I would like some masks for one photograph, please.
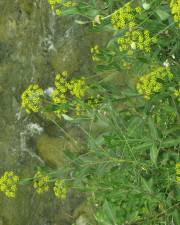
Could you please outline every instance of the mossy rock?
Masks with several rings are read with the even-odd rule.
[[[48,135],[44,134],[38,138],[37,141],[37,152],[40,157],[49,165],[53,167],[62,167],[65,163],[65,156],[63,152],[64,150],[65,144],[63,138],[49,137]]]

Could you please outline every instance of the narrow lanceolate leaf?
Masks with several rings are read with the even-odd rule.
[[[169,139],[165,140],[162,144],[162,147],[171,147],[175,146],[180,145],[180,137],[175,138],[177,139]]]
[[[156,13],[160,18],[162,21],[163,21],[169,18],[170,14],[169,16],[169,13],[162,9],[158,9],[157,8]]]
[[[152,192],[152,184],[151,183],[153,182],[150,182],[146,181],[142,176],[141,178],[143,187],[145,191],[151,194]]]
[[[65,120],[69,121],[73,121],[74,119],[66,114],[62,114],[62,116],[64,119]]]
[[[150,149],[150,158],[153,164],[157,165],[157,161],[159,150],[155,144],[153,144]]]
[[[157,129],[155,125],[153,120],[151,120],[153,119],[149,117],[148,120],[148,125],[150,133],[151,136],[153,140],[158,140],[159,139]]]
[[[118,225],[116,222],[115,216],[113,210],[112,212],[112,207],[108,201],[106,199],[103,206],[103,208],[106,213],[106,214],[111,222],[112,222],[113,225]]]
[[[74,7],[70,7],[72,8],[69,8],[65,10],[63,10],[62,15],[64,16],[73,15],[77,13],[78,13],[78,9]]]

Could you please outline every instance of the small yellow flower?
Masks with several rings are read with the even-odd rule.
[[[2,177],[0,179],[0,191],[4,192],[7,197],[10,198],[14,198],[16,194],[17,186],[17,185],[19,182],[19,177],[15,175],[13,171],[6,171]]]
[[[177,22],[177,23],[180,28],[180,0],[171,0],[170,3],[171,13],[172,13],[174,17],[174,21]]]
[[[67,79],[68,75],[67,71],[63,71],[65,72],[59,73],[57,74],[55,78],[55,83],[54,81],[55,88],[51,96],[52,100],[53,103],[58,105],[62,105],[62,106],[67,103],[67,97],[64,95],[67,93],[68,89],[67,87],[68,85]],[[55,111],[55,112],[59,117],[64,113],[68,112],[67,111],[64,106],[60,108]]]
[[[44,176],[39,170],[34,176],[34,182],[33,186],[36,192],[39,194],[46,192],[49,190],[49,184],[48,186],[49,178],[48,176]]]
[[[91,50],[92,60],[96,62],[100,61],[99,57],[98,56],[99,52],[100,53],[99,47],[100,46],[96,45],[95,46],[91,48]]]
[[[67,188],[65,184],[65,181],[63,180],[56,180],[54,184],[54,189],[53,187],[54,193],[57,198],[62,200],[66,198],[67,194]]]
[[[24,108],[25,109],[27,113],[36,112],[38,112],[40,107],[40,98],[43,94],[43,90],[36,84],[32,84],[22,93],[21,98],[22,102],[21,104],[22,108]]]
[[[176,97],[179,102],[180,102],[180,82],[178,82],[178,86],[175,90],[174,93],[175,98]]]
[[[62,14],[62,10],[60,9],[56,9],[55,14],[56,12],[56,15],[60,16]]]
[[[137,13],[141,13],[142,12],[142,8],[140,7],[136,7],[135,10]]]
[[[177,162],[176,165],[176,181],[179,182],[180,182],[180,162]]]
[[[72,1],[68,1],[64,3],[63,2],[63,6],[69,8],[69,7],[73,7],[76,6],[76,3]]]
[[[48,0],[48,3],[50,4],[52,11],[54,9],[56,4],[56,0]]]

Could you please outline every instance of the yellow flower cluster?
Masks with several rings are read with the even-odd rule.
[[[81,105],[77,103],[75,105],[75,112],[76,116],[81,116],[83,113],[83,109]]]
[[[62,4],[64,5],[62,6],[67,7],[71,7],[76,6],[76,3],[72,1],[68,1]]]
[[[154,37],[151,38],[150,36],[150,32],[147,30],[140,31],[136,30],[131,32],[126,32],[124,37],[119,37],[118,39],[119,49],[121,52],[124,51],[128,51],[129,56],[130,55],[133,55],[133,52],[136,50],[144,51],[145,53],[149,53],[151,50],[151,46],[152,44],[157,42],[157,39]]]
[[[180,162],[177,162],[176,165],[176,181],[179,182],[180,182]]]
[[[113,28],[118,29],[130,28],[130,29],[136,26],[135,18],[135,14],[137,13],[141,13],[142,9],[139,7],[138,7],[134,9],[130,6],[130,3],[125,4],[125,5],[114,12],[111,17],[111,23],[113,27]]]
[[[100,60],[98,56],[99,52],[100,54],[99,48],[99,47],[100,46],[96,45],[95,46],[91,48],[91,50],[92,60],[96,62]]]
[[[137,86],[136,86],[138,93],[144,95],[144,98],[148,100],[149,100],[152,95],[156,93],[160,92],[160,91],[162,87],[162,81],[167,77],[171,79],[173,78],[173,74],[171,72],[169,67],[164,67],[161,66],[157,67],[151,72],[147,74],[140,77],[137,83]]]
[[[70,91],[71,95],[72,95],[78,98],[82,98],[85,94],[85,79],[82,77],[81,79],[77,79],[76,81],[76,79],[72,80],[68,83],[68,88]]]
[[[56,180],[54,186],[53,190],[54,188],[54,193],[57,198],[62,200],[66,198],[67,194],[67,189],[65,185],[65,181],[63,180]]]
[[[55,83],[54,81],[55,88],[53,92],[51,98],[52,96],[52,100],[54,104],[61,104],[63,105],[67,103],[68,101],[67,102],[67,97],[65,95],[68,90],[67,85],[68,87],[68,84],[67,79],[68,75],[67,71],[64,71],[64,72],[57,74],[55,78]],[[64,108],[66,107],[62,107],[55,111],[55,112],[59,117],[62,113],[66,113],[68,111]]]
[[[171,11],[174,17],[174,21],[177,22],[179,27],[180,27],[180,0],[171,0],[170,5]]]
[[[48,2],[50,5],[52,10],[54,10],[57,4],[61,4],[62,2],[62,0],[48,0]]]
[[[48,186],[49,178],[48,176],[44,176],[39,170],[34,176],[34,184],[33,186],[36,192],[39,194],[46,192],[49,190],[49,184]]]
[[[27,113],[31,113],[31,111],[36,112],[40,111],[39,110],[40,104],[40,96],[44,95],[43,94],[43,90],[36,84],[32,84],[22,93],[21,98],[22,102],[21,107],[25,109]]]
[[[174,91],[174,95],[178,100],[180,103],[180,81],[178,84],[179,87]]]
[[[56,15],[60,16],[62,13],[62,7],[66,7],[67,8],[75,6],[76,4],[75,2],[69,1],[63,3],[63,1],[61,0],[48,0],[48,2],[50,5],[52,10],[55,11]]]
[[[60,108],[55,111],[58,116],[61,116],[62,114],[67,112],[67,111],[66,107],[63,107],[67,102],[68,104],[68,97],[75,97],[81,99],[85,94],[85,80],[83,77],[79,79],[73,79],[69,81],[67,81],[68,75],[67,71],[65,71],[61,74],[57,74],[55,78],[55,89],[52,94],[52,101],[53,103],[58,105],[62,105],[62,107]],[[79,107],[79,104],[75,106],[75,111],[79,111],[80,105]]]
[[[6,171],[2,177],[0,179],[0,191],[4,192],[7,197],[10,198],[14,198],[16,194],[17,186],[17,185],[19,181],[19,177],[15,175],[14,174],[12,171]]]
[[[101,102],[100,97],[98,94],[96,97],[92,96],[89,96],[87,100],[87,104],[94,107],[94,106],[98,106],[100,103]]]

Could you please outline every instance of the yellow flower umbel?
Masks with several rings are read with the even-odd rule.
[[[151,46],[152,44],[157,42],[156,38],[155,37],[151,38],[150,36],[150,32],[147,30],[140,31],[136,30],[131,32],[126,32],[124,37],[119,37],[118,39],[119,49],[121,52],[126,51],[127,51],[129,55],[133,55],[134,51],[138,50],[142,51],[146,53],[149,53],[151,50]]]
[[[67,103],[68,102],[67,99],[66,94],[68,90],[67,85],[68,87],[68,84],[67,79],[68,75],[67,71],[64,71],[64,72],[57,74],[55,78],[55,83],[54,81],[55,88],[52,94],[52,99],[53,103],[58,105],[60,106],[62,105],[62,107],[56,110],[55,112],[58,116],[62,116],[60,115],[67,112],[67,111],[63,105]]]
[[[98,95],[96,96],[89,96],[87,100],[87,104],[90,106],[94,107],[98,107],[100,105],[101,101],[100,96]]]
[[[54,103],[58,107],[56,111],[55,112],[60,118],[62,114],[67,112],[69,107],[72,102],[74,104],[72,104],[75,108],[75,112],[79,111],[79,107],[74,100],[83,98],[85,94],[85,78],[74,79],[68,80],[68,75],[67,71],[64,71],[64,72],[60,74],[60,73],[56,75],[55,80],[55,84],[54,82],[55,88],[51,96],[53,104]]]
[[[46,192],[49,190],[49,184],[48,186],[49,178],[48,176],[44,176],[39,170],[34,176],[34,182],[33,186],[36,192],[39,194]]]
[[[17,186],[17,185],[19,181],[19,177],[15,175],[14,174],[12,171],[6,171],[2,177],[0,179],[0,191],[4,192],[7,197],[10,198],[14,198],[16,194]]]
[[[53,187],[54,193],[57,198],[62,200],[66,198],[67,194],[67,189],[65,185],[65,181],[63,180],[56,180],[54,184],[54,189]]]
[[[167,77],[171,79],[173,78],[173,74],[171,72],[169,67],[165,67],[159,66],[161,67],[156,67],[153,71],[140,77],[137,83],[137,86],[136,86],[138,93],[144,95],[144,98],[148,100],[152,97],[151,96],[159,92],[162,88],[162,81]]]
[[[61,4],[62,2],[62,0],[48,0],[49,5],[50,5],[52,10],[54,10],[57,4]]]
[[[22,102],[21,107],[25,109],[27,113],[31,113],[31,111],[34,112],[38,112],[40,107],[40,96],[44,95],[43,94],[43,90],[37,85],[39,84],[32,84],[22,93],[21,98]]]
[[[68,84],[68,88],[70,91],[71,95],[72,95],[78,98],[82,98],[85,94],[85,80],[83,77],[80,79],[75,79],[71,80]]]
[[[180,182],[180,162],[177,162],[176,165],[176,181],[179,182]]]
[[[100,46],[96,45],[95,46],[91,48],[91,50],[92,60],[96,62],[100,61],[99,57],[98,56],[99,52],[100,54],[99,47]]]
[[[180,0],[171,0],[170,4],[171,12],[173,15],[175,23],[176,22],[177,22],[179,27],[180,27]]]
[[[130,28],[130,29],[136,26],[135,18],[135,14],[137,13],[141,13],[142,9],[139,7],[138,7],[134,9],[130,6],[130,3],[125,4],[125,5],[114,12],[111,17],[111,23],[114,29],[119,29]]]
[[[72,1],[68,1],[64,3],[63,2],[63,6],[69,8],[69,7],[73,7],[76,6],[76,3]]]
[[[50,3],[51,9],[57,14],[55,15],[61,16],[63,9],[63,7],[67,8],[71,7],[76,6],[76,3],[72,1],[69,1],[65,2],[61,0],[48,0],[49,5]]]

